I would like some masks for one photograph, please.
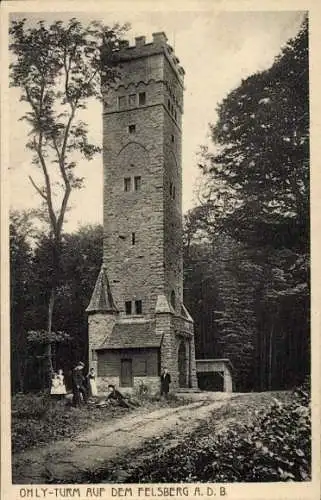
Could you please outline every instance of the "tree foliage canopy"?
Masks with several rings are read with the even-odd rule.
[[[301,251],[307,248],[309,229],[308,224],[309,202],[309,88],[308,65],[308,23],[306,19],[297,36],[289,41],[271,67],[265,71],[253,75],[243,81],[240,86],[231,92],[218,107],[218,122],[210,126],[212,138],[216,148],[214,153],[204,148],[201,168],[206,177],[204,196],[206,202],[215,217],[215,224],[238,239],[257,245],[268,244],[277,247],[293,247]]]
[[[52,256],[52,266],[48,275],[50,279],[48,303],[47,338],[51,338],[54,305],[61,275],[61,262],[63,226],[72,190],[82,186],[84,179],[77,175],[76,167],[80,157],[90,161],[101,148],[90,142],[88,126],[78,115],[85,108],[89,99],[94,98],[101,99],[101,85],[107,86],[113,83],[117,77],[117,71],[113,59],[113,51],[119,47],[119,39],[128,28],[117,24],[110,28],[98,22],[93,22],[85,27],[74,17],[66,24],[59,20],[49,25],[40,20],[36,26],[31,26],[27,19],[12,21],[9,32],[11,39],[10,48],[13,57],[10,67],[10,83],[21,90],[21,100],[28,105],[28,109],[20,119],[27,122],[29,130],[26,146],[34,153],[32,162],[40,171],[42,181],[36,181],[34,176],[29,176],[30,182],[38,193],[48,215]],[[51,344],[47,344],[48,372],[48,383],[50,383],[52,367]]]
[[[218,105],[218,121],[210,126],[212,148],[202,148],[200,205],[191,211],[185,219],[186,233],[185,261],[188,269],[197,266],[198,254],[204,260],[201,273],[186,273],[186,278],[191,281],[186,297],[201,339],[199,354],[204,356],[211,345],[211,355],[230,358],[236,369],[236,384],[241,389],[255,386],[259,389],[286,387],[303,380],[309,368],[309,100],[308,49],[308,23],[305,19],[297,36],[290,40],[269,69],[248,77]],[[198,301],[205,302],[213,314],[203,315],[200,323]]]
[[[78,177],[75,170],[75,153],[80,153],[85,159],[90,160],[94,154],[100,151],[100,147],[91,143],[88,138],[88,125],[77,117],[77,112],[85,108],[89,98],[101,98],[101,78],[106,83],[113,83],[118,74],[112,63],[112,53],[118,46],[119,37],[125,32],[126,26],[115,25],[112,29],[97,22],[85,27],[73,17],[66,25],[60,20],[48,26],[44,21],[40,21],[36,27],[29,27],[26,19],[12,22],[10,29],[11,42],[10,47],[13,57],[10,67],[10,85],[21,88],[21,100],[29,104],[29,110],[20,118],[26,121],[29,127],[29,138],[26,146],[34,153],[33,163],[39,167],[43,174],[43,184],[39,185],[30,177],[31,182],[47,206],[53,233],[58,236],[61,232],[65,213],[71,190],[82,186],[83,178]],[[59,179],[58,183],[63,193],[60,207],[55,211],[53,190],[57,187],[52,178],[56,173]],[[104,65],[101,59],[102,47],[104,51]]]

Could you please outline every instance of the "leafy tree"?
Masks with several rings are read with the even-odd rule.
[[[32,305],[32,297],[30,291],[30,287],[33,280],[32,255],[32,248],[31,243],[34,233],[34,229],[32,223],[32,214],[28,211],[19,212],[11,210],[10,215],[10,305],[11,354],[11,385],[13,391],[19,390],[24,391],[24,384],[26,365],[25,353],[27,338],[27,331],[31,324],[30,309]]]
[[[28,111],[20,118],[27,122],[29,129],[27,147],[33,154],[33,163],[41,172],[43,183],[38,183],[30,176],[30,181],[46,207],[50,226],[50,237],[52,256],[52,268],[49,276],[50,288],[48,307],[48,339],[51,332],[56,293],[60,280],[60,275],[63,227],[71,191],[82,187],[84,179],[77,176],[76,166],[80,156],[89,160],[100,151],[99,147],[89,142],[87,125],[78,116],[90,98],[101,98],[101,80],[106,87],[115,81],[117,73],[112,61],[112,51],[118,47],[119,39],[128,27],[116,25],[110,28],[94,21],[85,28],[77,19],[72,19],[66,24],[58,20],[49,26],[42,20],[34,27],[29,27],[26,19],[12,22],[10,28],[12,60],[10,67],[10,84],[21,89],[21,100],[28,105]],[[52,371],[51,350],[51,343],[47,344],[48,370]]]
[[[229,358],[234,368],[233,376],[235,389],[243,391],[253,389],[254,385],[255,363],[256,328],[255,302],[256,290],[260,282],[255,276],[253,267],[242,245],[226,235],[207,232],[203,218],[204,212],[197,207],[187,214],[186,221],[193,221],[193,226],[187,226],[188,237],[184,249],[184,283],[185,287],[184,300],[194,320],[195,326],[195,333],[196,355],[200,358]]]
[[[202,185],[200,192],[201,208],[197,209],[202,216],[199,224],[207,233],[212,241],[216,234],[227,234],[235,241],[237,252],[233,254],[232,275],[233,281],[224,279],[219,297],[226,296],[220,328],[226,331],[226,317],[231,326],[231,334],[241,338],[240,327],[248,328],[242,318],[242,305],[247,295],[252,325],[252,342],[255,347],[256,380],[260,389],[291,386],[302,381],[309,370],[309,86],[308,63],[308,23],[306,19],[296,37],[288,42],[270,69],[251,76],[245,80],[225,98],[218,108],[218,122],[210,126],[214,149],[201,148]],[[233,302],[236,293],[239,298]],[[241,324],[237,328],[237,318]]]
[[[55,327],[55,335],[52,345],[53,364],[55,369],[63,368],[68,381],[68,373],[76,362],[87,359],[88,334],[87,327],[87,318],[85,310],[89,303],[101,263],[103,236],[102,226],[82,226],[78,231],[70,234],[65,233],[62,238],[61,275],[61,281],[56,290],[56,306],[54,311],[53,320]],[[51,241],[43,235],[34,251],[33,263],[34,269],[34,278],[32,283],[33,303],[33,318],[32,329],[38,333],[35,337],[36,342],[29,344],[31,349],[42,359],[44,345],[41,341],[49,335],[43,331],[41,336],[38,335],[46,318],[46,305],[50,291],[50,284],[46,270],[51,268],[52,262]],[[68,341],[61,342],[56,336],[59,331],[68,333],[69,337]],[[42,364],[35,361],[39,373],[43,371]],[[34,385],[39,384],[40,380],[35,380]]]
[[[207,181],[204,197],[214,214],[216,226],[240,240],[259,246],[267,244],[276,248],[285,247],[305,252],[308,248],[309,222],[309,87],[308,64],[308,24],[306,20],[297,36],[288,43],[270,69],[253,75],[243,81],[240,86],[231,92],[218,107],[218,122],[210,127],[213,141],[217,151],[213,153],[203,147],[202,154],[203,162],[201,166]]]

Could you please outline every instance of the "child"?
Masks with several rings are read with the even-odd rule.
[[[58,374],[56,373],[54,373],[51,382],[51,387],[50,394],[55,396],[55,395],[59,394],[59,381]]]
[[[67,394],[66,388],[64,380],[63,370],[59,368],[57,377],[59,382],[58,389],[59,392],[58,393],[59,395],[64,396]]]

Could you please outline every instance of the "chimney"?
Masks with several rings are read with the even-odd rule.
[[[135,37],[135,45],[138,49],[139,48],[145,45],[146,37],[144,36],[138,36],[140,37]]]
[[[153,43],[158,44],[162,44],[167,42],[167,38],[165,33],[163,32],[152,33],[153,39]]]

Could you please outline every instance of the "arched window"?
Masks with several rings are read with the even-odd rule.
[[[176,291],[172,290],[170,298],[171,305],[174,310],[175,310],[176,306],[176,297],[175,292]]]

